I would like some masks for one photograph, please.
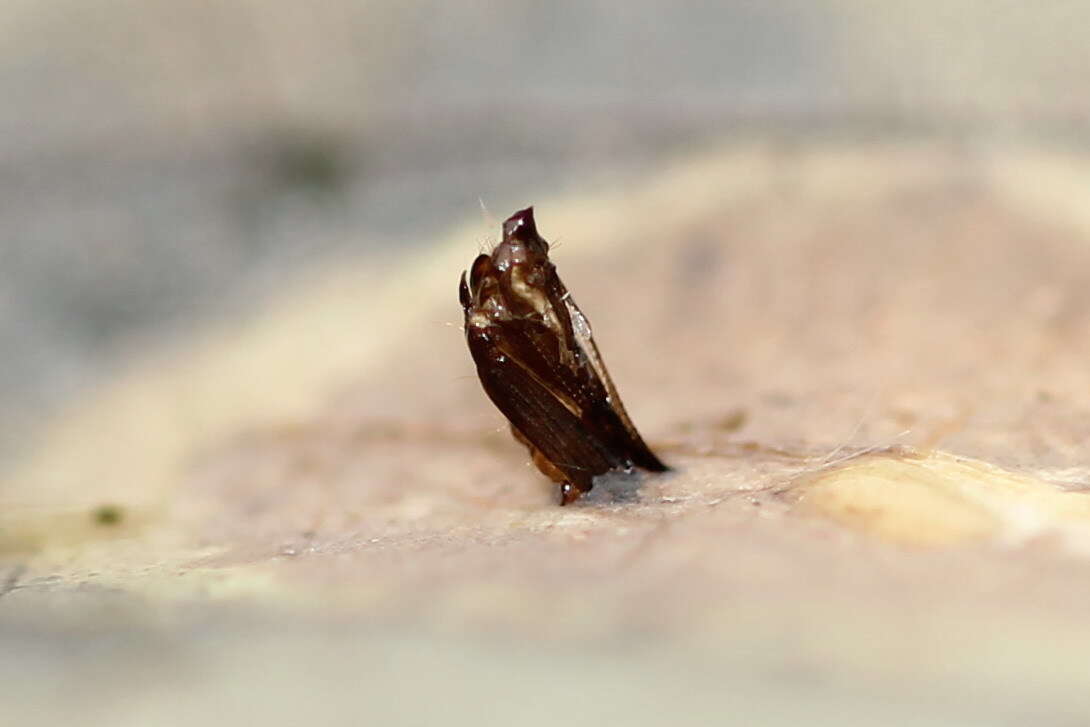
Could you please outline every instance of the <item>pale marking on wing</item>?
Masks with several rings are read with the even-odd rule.
[[[514,293],[528,303],[541,318],[543,323],[565,344],[572,344],[567,335],[554,308],[546,294],[538,288],[529,284],[525,279],[523,269],[517,266],[511,269],[511,288]],[[568,345],[561,345],[559,352],[562,364],[571,367],[574,363],[574,357],[570,350]]]
[[[619,416],[628,432],[634,437],[638,436],[634,427],[623,405],[594,341],[589,322],[578,307],[569,292],[565,291],[565,295],[562,297],[572,322],[573,333],[576,339],[575,343],[579,346],[606,389],[608,401]]]

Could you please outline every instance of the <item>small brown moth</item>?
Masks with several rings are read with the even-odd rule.
[[[517,212],[503,223],[503,238],[490,255],[478,255],[469,271],[469,281],[463,271],[458,294],[464,311],[467,342],[485,393],[510,422],[514,437],[527,446],[535,464],[547,476],[560,484],[560,504],[570,504],[593,487],[595,477],[613,471],[630,472],[636,467],[657,473],[669,469],[649,450],[629,418],[593,340],[589,323],[559,278],[548,256],[549,245],[537,232],[532,207]]]

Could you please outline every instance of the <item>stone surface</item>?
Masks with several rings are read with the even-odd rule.
[[[1090,165],[1040,154],[878,144],[851,148],[752,146],[710,150],[643,181],[536,203],[540,230],[558,245],[553,258],[587,316],[633,419],[675,473],[644,479],[635,504],[600,498],[563,510],[479,390],[458,326],[456,279],[484,242],[466,228],[387,269],[336,269],[288,289],[259,319],[233,322],[149,359],[55,428],[13,471],[0,490],[0,626],[13,646],[0,657],[0,668],[22,721],[83,715],[117,724],[229,723],[244,703],[275,724],[306,716],[322,721],[353,713],[487,724],[693,721],[724,714],[767,723],[846,721],[892,724],[1080,723],[1088,714],[1090,474],[1085,455],[1090,419],[1090,213],[1079,190]]]

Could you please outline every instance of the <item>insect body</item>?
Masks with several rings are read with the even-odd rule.
[[[467,341],[485,392],[509,421],[515,438],[526,445],[538,469],[560,484],[560,504],[571,503],[592,488],[594,477],[613,471],[630,471],[636,467],[658,473],[668,468],[650,451],[629,419],[591,335],[589,324],[558,276],[548,256],[549,245],[537,232],[532,207],[517,212],[504,222],[502,240],[489,255],[481,254],[461,277],[459,294],[464,313]]]

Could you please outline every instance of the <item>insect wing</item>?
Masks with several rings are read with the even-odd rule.
[[[565,290],[562,300],[570,320],[575,344],[579,346],[587,363],[601,386],[604,393],[595,404],[600,424],[610,432],[610,438],[615,448],[626,453],[633,464],[649,471],[662,472],[668,469],[653,453],[640,436],[627,413],[594,341],[589,323],[570,294]]]
[[[572,411],[571,403],[563,400],[524,365],[497,345],[493,338],[503,333],[493,328],[485,330],[469,330],[469,346],[477,365],[478,375],[485,392],[514,428],[577,487],[583,491],[589,490],[594,477],[618,466],[618,458],[585,426],[580,412]]]

